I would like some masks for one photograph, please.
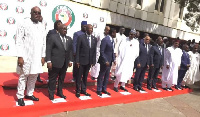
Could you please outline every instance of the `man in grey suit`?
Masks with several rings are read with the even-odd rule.
[[[86,33],[78,37],[76,52],[76,62],[78,69],[78,75],[76,81],[76,97],[80,98],[80,93],[85,95],[88,96],[92,96],[86,92],[87,78],[90,67],[95,65],[96,63],[96,54],[97,38],[92,35],[93,29],[93,28],[91,24],[88,24],[86,28]],[[81,80],[82,77],[82,82]]]
[[[63,24],[58,27],[58,32],[60,33],[50,35],[49,39],[47,40],[46,53],[47,65],[49,78],[48,87],[49,95],[49,99],[52,100],[54,99],[54,93],[56,86],[56,80],[58,76],[58,80],[57,95],[60,97],[66,99],[66,97],[67,96],[63,95],[62,87],[63,89],[63,84],[66,73],[68,66],[70,67],[72,66],[72,62],[71,61],[73,60],[72,56],[72,41],[71,37],[67,36],[66,37],[67,31],[67,26]]]

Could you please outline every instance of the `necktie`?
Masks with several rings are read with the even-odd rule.
[[[64,37],[62,39],[64,40],[62,41],[65,49],[66,51],[66,43]]]
[[[91,36],[89,36],[87,37],[89,46],[91,49],[91,41],[89,37]]]
[[[162,49],[159,45],[160,54],[162,55]]]
[[[148,44],[145,44],[145,46],[148,54]]]

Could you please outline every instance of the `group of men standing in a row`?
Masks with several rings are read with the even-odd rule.
[[[93,27],[85,21],[81,21],[81,30],[74,33],[73,39],[65,34],[67,34],[67,26],[65,25],[59,20],[54,23],[54,29],[49,31],[47,36],[45,32],[45,26],[39,22],[41,17],[41,11],[39,7],[33,7],[31,10],[31,19],[25,19],[23,23],[18,26],[16,42],[18,62],[17,71],[20,75],[19,79],[17,96],[18,100],[18,105],[23,106],[25,105],[23,98],[24,98],[24,91],[27,82],[27,93],[25,97],[26,99],[30,99],[34,101],[40,101],[33,94],[36,80],[39,73],[42,73],[42,67],[46,61],[47,64],[49,80],[48,85],[49,99],[53,101],[56,87],[56,82],[58,82],[57,91],[57,95],[62,98],[66,99],[66,96],[64,95],[62,90],[67,68],[73,66],[73,76],[76,83],[76,92],[75,96],[79,98],[81,94],[88,96],[92,96],[86,91],[87,87],[87,79],[90,68],[91,68],[91,75],[93,78],[97,78],[97,95],[102,96],[103,93],[111,95],[107,90],[108,79],[111,71],[112,75],[116,77],[114,84],[114,91],[118,92],[118,84],[121,82],[120,90],[128,91],[125,87],[125,83],[130,79],[133,73],[133,69],[136,68],[136,71],[133,84],[136,91],[145,91],[142,87],[142,82],[143,82],[146,70],[149,69],[149,74],[147,83],[147,87],[150,91],[153,88],[157,90],[156,84],[156,80],[160,70],[160,68],[163,68],[162,83],[162,88],[168,88],[165,90],[172,90],[171,88],[172,84],[177,84],[178,69],[182,75],[178,82],[177,89],[179,89],[179,85],[182,77],[185,71],[180,71],[178,67],[182,67],[182,62],[181,57],[183,52],[178,47],[179,42],[175,41],[173,46],[166,49],[163,46],[163,41],[162,37],[158,37],[154,46],[150,45],[151,39],[147,33],[143,39],[139,39],[139,32],[131,29],[127,38],[124,34],[125,28],[121,26],[119,33],[116,33],[116,29],[106,26],[103,34],[93,36]],[[186,67],[189,68],[189,62]],[[199,55],[198,57],[198,63],[199,61]]]

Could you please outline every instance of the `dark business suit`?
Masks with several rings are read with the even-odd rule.
[[[50,35],[54,34],[58,34],[57,33],[56,29],[52,29],[51,31],[50,29],[46,37],[47,41],[49,37],[50,39]]]
[[[88,35],[84,34],[80,36],[79,36],[77,41],[76,56],[76,63],[80,63],[80,65],[78,69],[78,75],[76,81],[76,93],[80,93],[82,90],[82,92],[86,92],[87,78],[89,70],[91,66],[91,65],[95,65],[96,63],[96,51],[97,41],[96,37],[95,37],[91,35],[91,47],[89,46],[89,42],[87,38],[87,36]],[[82,81],[81,83],[81,79],[82,77]],[[81,86],[81,90],[80,88]]]
[[[50,34],[48,41],[47,40],[46,53],[46,58],[47,62],[50,61],[51,61],[52,65],[52,70],[48,70],[49,80],[48,85],[49,95],[52,96],[53,96],[55,88],[56,88],[56,80],[59,75],[58,81],[57,94],[58,94],[62,95],[63,93],[62,91],[64,79],[66,74],[66,72],[69,62],[73,60],[72,55],[72,41],[71,37],[67,36],[66,37],[66,49],[65,49],[63,44],[62,39],[61,39],[59,34],[52,34],[51,36]]]
[[[85,34],[85,33],[80,30],[80,31],[75,32],[73,36],[73,54],[76,55],[76,53],[77,41],[79,36]],[[74,56],[74,60],[73,69],[73,77],[75,81],[77,79],[78,69],[75,63],[75,60],[76,56]]]
[[[162,46],[154,45],[156,46],[152,46],[149,53],[150,66],[151,66],[153,63],[154,67],[150,67],[149,71],[148,76],[147,82],[147,86],[150,87],[156,88],[156,83],[157,77],[159,73],[161,67],[163,66],[164,62],[164,48]]]
[[[181,86],[181,83],[184,77],[186,72],[188,69],[187,65],[190,64],[189,54],[185,51],[183,49],[183,53],[181,59],[181,64],[179,72],[178,70],[178,76],[177,85],[180,89]]]
[[[136,67],[136,71],[134,79],[134,83],[132,84],[134,84],[134,88],[138,88],[140,90],[142,87],[142,83],[144,79],[145,74],[147,67],[148,64],[149,66],[149,56],[147,50],[147,48],[146,48],[144,43],[141,43],[140,46],[140,50],[139,55],[136,60],[136,65],[139,64],[142,66],[140,68]],[[152,45],[148,44],[148,48],[150,51],[151,46]]]
[[[98,62],[100,65],[100,70],[99,75],[97,81],[97,91],[107,91],[107,85],[109,77],[110,72],[111,64],[115,59],[114,54],[114,46],[113,48],[114,41],[111,36],[107,36],[103,39],[102,39],[100,47],[100,56]],[[109,62],[110,66],[106,66],[106,62]]]

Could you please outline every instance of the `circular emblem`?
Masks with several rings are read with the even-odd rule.
[[[24,0],[18,0],[18,2],[24,2]]]
[[[8,5],[5,3],[0,3],[0,10],[8,10]]]
[[[87,18],[86,19],[88,18],[88,14],[87,13],[83,13],[83,18]]]
[[[39,6],[46,7],[47,6],[47,2],[45,0],[41,0],[39,4],[41,5]]]
[[[9,50],[9,45],[7,44],[2,44],[1,46],[0,44],[0,49],[4,51]]]
[[[16,12],[19,13],[19,14],[24,12],[24,9],[22,7],[18,6],[17,8],[16,6]]]
[[[75,21],[75,16],[73,12],[68,6],[63,5],[59,5],[55,7],[52,12],[52,19],[54,23],[56,20],[61,20],[63,24],[64,24],[69,28],[71,28],[73,25]]]
[[[14,18],[10,17],[8,18],[7,19],[7,23],[10,24],[15,24],[15,22],[16,22]]]
[[[7,36],[7,32],[4,30],[0,30],[0,37],[6,37]]]

